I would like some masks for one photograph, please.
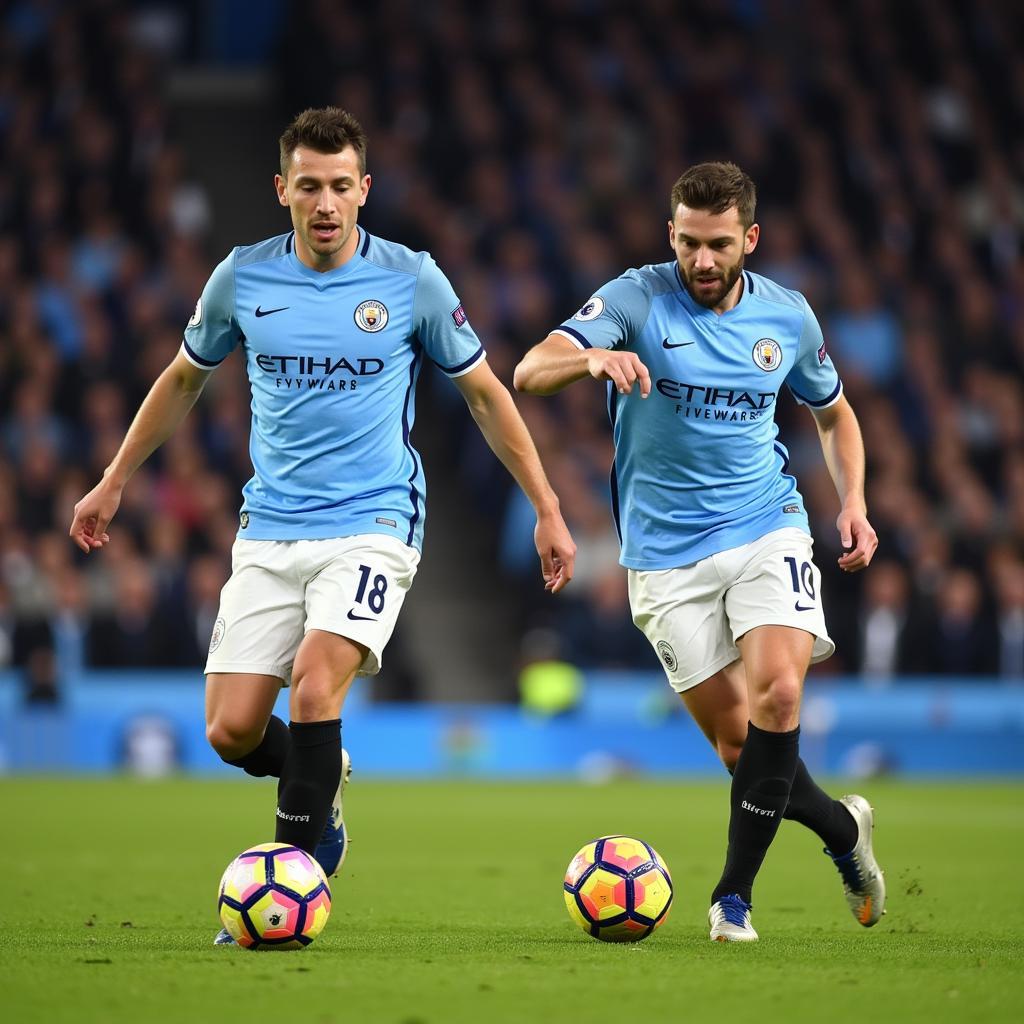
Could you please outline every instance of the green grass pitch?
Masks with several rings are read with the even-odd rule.
[[[762,940],[748,947],[708,941],[706,903],[723,858],[727,779],[717,783],[627,781],[595,787],[578,783],[366,782],[357,777],[346,793],[346,817],[354,842],[334,892],[333,915],[323,936],[306,951],[257,953],[210,945],[216,929],[215,886],[226,863],[245,846],[272,838],[273,785],[259,781],[7,780],[0,782],[5,837],[0,845],[0,957],[4,1019],[15,1024],[74,1022],[278,1022],[322,1024],[490,1024],[698,1022],[734,1019],[760,1024],[1001,1021],[1017,1017],[1024,935],[1020,850],[1024,847],[1024,785],[870,782],[859,787],[877,807],[876,848],[889,882],[889,914],[871,931],[857,927],[846,907],[837,875],[810,833],[785,822],[755,889],[754,921]],[[598,944],[570,924],[560,888],[567,861],[586,840],[611,832],[631,833],[655,845],[672,870],[676,898],[668,920],[650,939],[635,945]]]

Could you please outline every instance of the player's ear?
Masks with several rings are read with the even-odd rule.
[[[366,202],[368,193],[372,182],[371,176],[368,174],[364,174],[361,184],[361,192],[359,202],[360,207],[364,206]]]
[[[675,235],[674,222],[670,219],[667,223],[668,225],[668,235],[670,247],[675,251]]]
[[[279,174],[275,174],[274,180],[275,188],[277,192],[279,204],[284,207],[289,207],[287,192],[287,181]]]
[[[744,254],[748,255],[753,252],[757,245],[759,238],[759,225],[755,222],[747,230],[745,234],[744,245]]]

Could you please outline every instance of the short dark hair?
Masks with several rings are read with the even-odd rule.
[[[688,208],[719,214],[736,205],[741,224],[745,230],[754,223],[756,204],[756,190],[752,179],[733,162],[703,162],[690,168],[682,174],[672,187],[670,217],[674,218],[676,210],[681,203]]]
[[[350,146],[356,151],[361,176],[366,173],[366,134],[357,120],[348,112],[338,107],[330,106],[323,108],[309,108],[300,113],[284,131],[279,140],[281,173],[286,179],[293,153],[297,147],[304,146],[317,152],[331,154],[340,152]]]

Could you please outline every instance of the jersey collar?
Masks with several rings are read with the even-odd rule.
[[[287,243],[288,258],[298,273],[316,283],[321,287],[344,278],[355,271],[362,261],[369,246],[370,236],[357,224],[355,228],[358,240],[355,251],[350,259],[340,267],[326,272],[319,272],[307,266],[297,255],[295,248],[295,235],[294,230],[289,236]]]
[[[741,287],[740,295],[735,306],[724,314],[719,314],[708,308],[701,305],[694,300],[683,282],[677,261],[673,261],[673,266],[679,290],[680,300],[691,314],[698,316],[709,316],[719,319],[733,315],[739,310],[747,296],[753,292],[752,283],[748,272],[744,269],[741,273],[739,279]]]

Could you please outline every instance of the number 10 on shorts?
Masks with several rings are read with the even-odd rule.
[[[810,562],[806,560],[802,561],[798,569],[797,559],[791,556],[785,556],[784,560],[788,565],[790,570],[793,588],[798,597],[796,611],[810,610],[801,606],[799,599],[803,591],[813,602],[816,598],[816,593],[813,568]]]

